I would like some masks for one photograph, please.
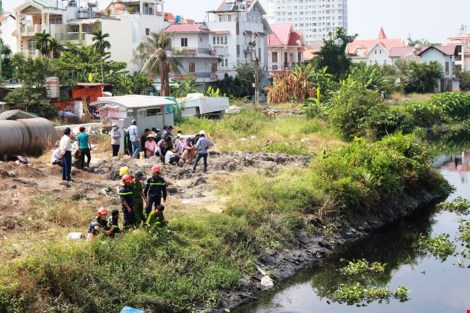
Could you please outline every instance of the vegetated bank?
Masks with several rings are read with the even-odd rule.
[[[412,211],[419,205],[449,192],[450,188],[442,178],[431,166],[432,153],[428,145],[417,136],[398,133],[373,143],[360,138],[340,147],[320,150],[308,168],[286,167],[276,172],[260,169],[252,173],[237,173],[215,176],[219,192],[228,198],[226,210],[222,213],[199,212],[178,214],[171,221],[171,232],[159,230],[137,230],[114,240],[97,240],[90,242],[64,242],[39,245],[29,256],[4,264],[0,269],[0,311],[11,312],[53,311],[68,312],[86,312],[119,311],[125,304],[155,312],[187,312],[205,308],[223,309],[249,299],[260,287],[257,281],[257,264],[264,268],[277,281],[292,275],[298,269],[320,258],[346,241],[357,238],[387,222]],[[232,129],[247,137],[251,133],[243,133],[244,124],[251,128],[244,118],[258,113],[251,112],[227,119],[220,122],[194,121],[182,128],[199,128],[205,122],[205,129]],[[293,134],[287,133],[280,138],[272,137],[265,145],[277,152],[275,143],[288,153],[290,148],[303,147],[308,151],[309,143],[285,139]],[[324,136],[322,122],[315,120],[305,121],[294,128],[299,135],[307,137],[319,132],[318,137]],[[290,120],[298,125],[299,117],[272,119],[261,117],[255,125],[263,132],[265,127]],[[44,207],[59,205],[45,200]]]

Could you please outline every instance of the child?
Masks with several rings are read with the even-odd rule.
[[[155,226],[159,228],[160,228],[164,227],[168,225],[168,222],[166,221],[163,213],[165,208],[163,205],[158,205],[156,210],[152,210],[152,211],[148,216],[146,223],[147,226]]]

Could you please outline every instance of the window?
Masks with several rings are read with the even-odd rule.
[[[216,37],[213,37],[213,45],[217,44],[216,43]]]
[[[449,71],[450,67],[449,66],[449,62],[445,62],[445,74],[448,75],[449,75]]]
[[[183,47],[187,47],[188,45],[188,39],[186,38],[181,38],[181,46]]]
[[[231,21],[231,17],[233,16],[229,15],[228,16],[228,21]]]
[[[236,49],[237,57],[238,58],[240,58],[240,45],[237,45]]]
[[[189,73],[195,73],[195,63],[189,63]]]
[[[147,36],[150,35],[150,30],[151,29],[147,28],[145,29],[145,33]]]
[[[211,66],[211,71],[212,73],[217,72],[217,63],[212,63]]]
[[[278,61],[278,53],[276,52],[272,52],[272,63],[277,63]]]

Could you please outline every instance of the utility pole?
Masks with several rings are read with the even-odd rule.
[[[259,60],[257,56],[255,54],[253,58],[255,69],[255,81],[254,85],[255,91],[255,104],[258,105],[259,105]]]

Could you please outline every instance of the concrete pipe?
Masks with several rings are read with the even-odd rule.
[[[0,156],[10,155],[31,155],[35,156],[40,155],[47,146],[55,143],[57,136],[54,124],[48,120],[43,118],[33,118],[29,119],[26,119],[0,121]]]

